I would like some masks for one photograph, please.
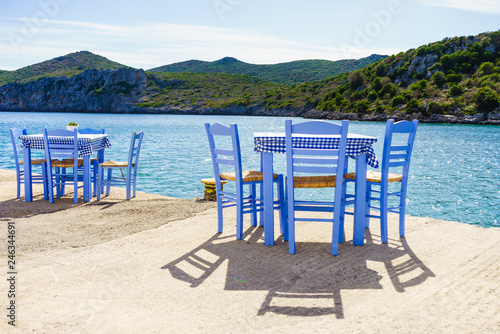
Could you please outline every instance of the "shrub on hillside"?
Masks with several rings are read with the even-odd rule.
[[[421,111],[422,103],[420,102],[416,99],[412,99],[405,105],[405,109],[406,113],[412,113]]]
[[[355,71],[354,71],[349,75],[348,80],[350,83],[352,91],[358,88],[363,85],[363,77],[362,72],[361,70],[357,70]]]
[[[431,79],[434,83],[436,86],[441,87],[446,83],[446,75],[441,71],[437,71],[432,75]]]
[[[399,95],[398,95],[393,98],[391,103],[391,107],[395,107],[401,105],[405,103],[405,98],[403,96]]]
[[[396,95],[398,89],[396,85],[392,83],[389,83],[382,88],[379,94],[380,96],[384,96],[387,94],[391,97],[392,97]]]
[[[500,99],[498,95],[494,90],[489,87],[480,87],[476,93],[473,98],[478,108],[477,108],[479,112],[487,113],[498,107],[500,103]]]
[[[464,91],[463,87],[460,85],[454,85],[452,86],[451,86],[449,91],[449,95],[454,97],[462,95]]]
[[[367,96],[368,100],[373,101],[375,101],[379,97],[376,91],[374,90],[372,90]]]
[[[493,74],[495,71],[495,67],[493,63],[489,62],[485,62],[481,64],[478,70],[482,75],[486,75]]]
[[[443,111],[443,107],[438,103],[434,101],[431,101],[427,106],[426,111],[428,115],[439,114],[441,114]]]

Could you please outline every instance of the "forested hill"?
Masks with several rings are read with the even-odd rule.
[[[102,56],[94,54],[88,51],[80,51],[32,65],[13,71],[0,71],[0,85],[11,82],[25,82],[34,80],[38,78],[45,77],[65,76],[70,77],[79,73],[80,73],[86,69],[95,69],[99,70],[110,69],[115,69],[126,66],[110,60]]]
[[[480,118],[487,118],[488,114],[498,109],[500,102],[500,31],[475,35],[449,38],[392,56],[351,73],[347,76],[338,76],[328,80],[304,86],[298,89],[314,92],[324,92],[320,94],[311,94],[309,98],[310,107],[319,111],[330,112],[355,113],[360,116],[367,115],[381,115],[398,113],[419,118],[432,117],[437,120],[455,116],[464,117],[475,114]]]
[[[287,85],[244,74],[210,73],[177,73],[155,72],[128,68],[99,56],[88,53],[82,53],[90,57],[87,63],[72,62],[80,52],[26,68],[30,75],[44,76],[43,78],[27,77],[27,82],[12,80],[3,85],[1,79],[15,71],[0,72],[0,110],[156,113],[189,114],[224,114],[293,116],[328,119],[375,120],[381,121],[388,118],[405,119],[415,118],[425,122],[445,122],[491,124],[500,124],[500,31],[476,35],[448,38],[381,59],[363,68],[316,81],[309,81],[299,84]],[[234,59],[224,59],[230,63],[241,63]],[[97,67],[83,70],[86,66]]]
[[[148,70],[148,72],[187,73],[220,73],[249,75],[257,78],[269,81],[288,85],[320,80],[342,73],[356,70],[387,57],[387,56],[373,54],[371,56],[359,59],[349,59],[336,61],[322,60],[302,60],[276,64],[264,65],[251,64],[243,62],[231,57],[227,57],[212,62],[196,60],[191,60],[159,67]]]
[[[269,115],[285,115],[331,119],[382,120],[392,117],[397,118],[416,118],[423,121],[500,124],[499,106],[500,102],[500,31],[473,36],[448,38],[382,59],[359,70],[334,76],[327,79],[290,86],[265,84],[259,81],[244,83],[232,86],[220,84],[222,78],[215,79],[209,75],[182,73],[147,73],[163,82],[176,83],[162,86],[150,80],[149,87],[151,93],[143,98],[139,106],[159,112],[175,110],[198,113],[210,112],[241,113]]]

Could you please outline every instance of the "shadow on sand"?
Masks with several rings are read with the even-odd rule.
[[[236,240],[234,235],[224,236],[218,233],[196,248],[161,268],[169,270],[174,278],[190,283],[193,288],[198,287],[226,261],[228,267],[224,289],[236,291],[268,291],[267,295],[256,315],[263,315],[269,312],[294,316],[313,316],[333,314],[339,319],[344,318],[344,309],[340,290],[359,289],[382,289],[380,282],[383,276],[375,270],[368,267],[370,261],[382,263],[378,268],[385,268],[395,290],[404,294],[406,288],[420,284],[428,278],[435,276],[413,252],[404,238],[400,240],[389,240],[388,244],[375,244],[369,229],[365,230],[365,246],[361,247],[346,243],[340,245],[339,255],[334,257],[329,254],[330,243],[303,243],[295,255],[288,254],[288,245],[281,237],[276,240],[276,246],[271,247],[263,246],[263,227],[251,227],[245,231],[244,240]]]

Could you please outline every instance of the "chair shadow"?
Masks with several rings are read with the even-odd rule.
[[[189,283],[192,288],[196,288],[211,276],[223,263],[227,261],[227,270],[224,290],[243,291],[269,291],[256,315],[263,315],[269,312],[295,316],[316,316],[333,314],[339,319],[344,319],[344,310],[341,294],[341,290],[358,289],[382,289],[380,282],[382,275],[367,266],[367,261],[375,261],[383,263],[393,285],[398,292],[404,292],[405,288],[423,283],[429,277],[436,276],[422,262],[412,250],[404,238],[399,244],[391,240],[389,244],[374,244],[369,228],[365,230],[366,244],[362,247],[346,242],[340,245],[339,256],[330,256],[330,243],[297,243],[298,252],[294,255],[288,254],[288,243],[278,237],[274,247],[263,246],[263,227],[250,227],[244,233],[244,240],[236,240],[234,235],[215,234],[202,244],[175,260],[163,266],[162,269],[167,269],[174,278]]]
[[[63,197],[56,199],[54,204],[50,204],[48,200],[45,200],[43,194],[33,194],[33,202],[25,202],[23,195],[20,199],[14,198],[3,201],[0,210],[0,219],[9,218],[7,219],[18,218],[27,218],[45,214],[48,214],[72,208],[85,204],[82,198],[79,198],[79,203],[75,204],[72,192]]]

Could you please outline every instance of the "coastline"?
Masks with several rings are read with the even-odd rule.
[[[394,119],[395,121],[416,119],[423,123],[440,124],[492,125],[500,125],[500,112],[492,112],[486,115],[480,113],[462,116],[458,115],[440,114],[431,115],[430,117],[424,117],[420,114],[406,114],[403,112],[398,112],[394,114],[365,114],[359,115],[355,113],[329,112],[314,110],[290,110],[274,109],[270,110],[256,106],[247,107],[211,108],[204,108],[194,107],[190,109],[154,108],[150,107],[146,108],[128,106],[123,110],[119,111],[115,110],[98,111],[88,110],[69,109],[65,110],[37,110],[31,109],[27,110],[15,108],[11,109],[3,107],[0,112],[28,112],[61,113],[108,114],[144,114],[187,115],[222,115],[245,116],[297,117],[314,119],[341,120],[347,119],[353,121],[381,122],[385,122],[389,119]]]
[[[40,188],[36,188],[34,202],[30,203],[15,199],[15,172],[0,169],[0,218],[4,223],[15,222],[18,266],[17,327],[8,326],[6,317],[0,324],[1,332],[64,333],[72,332],[87,333],[211,333],[215,332],[270,333],[279,330],[292,330],[297,333],[330,333],[334,331],[369,333],[435,333],[452,332],[475,333],[498,332],[500,328],[500,290],[498,286],[500,267],[500,229],[479,227],[461,223],[407,216],[406,238],[397,237],[397,219],[391,215],[389,222],[389,244],[381,244],[376,221],[365,233],[365,246],[352,246],[352,218],[348,217],[346,223],[346,242],[340,246],[338,257],[329,255],[331,233],[325,223],[312,227],[306,223],[297,227],[297,255],[288,255],[287,243],[278,238],[274,247],[263,246],[262,228],[251,228],[246,216],[244,240],[235,240],[234,211],[225,211],[224,234],[216,233],[217,212],[213,202],[181,200],[139,192],[136,198],[126,202],[123,189],[113,189],[111,195],[98,202],[72,204],[71,194],[50,206],[43,198]],[[2,242],[0,271],[7,272],[7,244]],[[3,278],[0,290],[8,291],[7,281]],[[8,300],[4,292],[3,305]]]

